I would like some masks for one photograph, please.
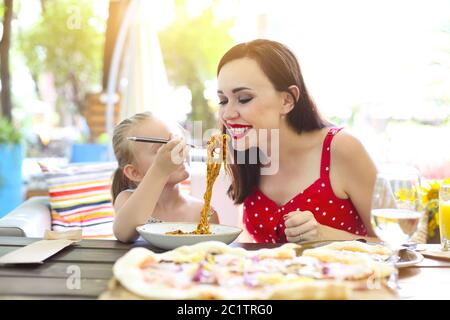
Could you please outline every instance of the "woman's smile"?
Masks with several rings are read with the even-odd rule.
[[[238,124],[234,124],[226,123],[226,127],[228,131],[231,135],[234,140],[237,140],[243,138],[253,127],[249,125]]]

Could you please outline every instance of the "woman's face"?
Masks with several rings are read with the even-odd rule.
[[[135,142],[129,142],[133,144],[133,152],[135,159],[137,169],[142,180],[148,170],[154,162],[157,153],[162,144],[155,143]],[[166,139],[170,139],[174,134],[165,123],[156,119],[148,119],[139,123],[131,130],[130,135],[134,136],[153,137]],[[168,184],[175,184],[187,179],[189,177],[189,173],[187,172],[185,164],[184,164],[175,171],[171,173],[168,180]]]
[[[279,129],[283,103],[283,96],[281,92],[276,91],[269,79],[264,73],[255,60],[248,58],[243,58],[227,62],[221,69],[218,76],[218,95],[221,107],[219,113],[219,117],[226,128],[232,139],[234,150],[243,151],[257,146],[262,142],[259,140],[270,136],[270,129]],[[269,144],[270,139],[266,138]]]

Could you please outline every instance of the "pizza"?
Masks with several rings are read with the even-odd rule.
[[[339,242],[333,242],[329,244],[320,247],[320,249],[328,249],[338,251],[345,251],[359,253],[364,255],[368,255],[375,259],[384,260],[388,258],[393,254],[392,250],[380,244],[369,244],[359,241],[341,241]]]
[[[276,248],[251,251],[241,248],[231,247],[221,242],[211,241],[182,247],[163,253],[156,253],[144,248],[134,248],[116,262],[113,268],[114,277],[128,291],[144,299],[243,299],[247,300],[262,299],[350,299],[356,282],[374,278],[383,279],[395,271],[389,264],[371,257],[373,248],[368,244],[360,244],[350,240],[333,250],[333,246],[304,250],[302,255],[298,255],[302,245],[288,243]],[[356,247],[360,248],[357,253]]]

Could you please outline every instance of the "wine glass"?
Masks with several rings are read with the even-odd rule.
[[[421,209],[420,184],[420,175],[417,169],[407,166],[386,165],[381,167],[377,174],[372,198],[371,217],[371,223],[375,233],[393,252],[389,260],[394,267],[399,258],[398,254],[403,245],[409,241],[412,235],[416,232],[423,213]],[[397,281],[398,275],[396,272],[391,279],[389,285],[398,289],[398,285]]]

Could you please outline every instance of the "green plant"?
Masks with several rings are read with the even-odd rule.
[[[25,30],[19,35],[20,47],[36,85],[39,80],[39,76],[44,73],[52,73],[56,90],[58,94],[57,108],[61,117],[66,117],[77,113],[82,114],[85,103],[85,94],[98,88],[101,82],[102,58],[103,52],[105,20],[94,9],[93,1],[83,0],[48,0],[43,3],[41,18],[36,24]]]
[[[170,82],[176,86],[185,85],[190,89],[192,96],[192,111],[188,118],[193,121],[202,120],[205,128],[216,127],[215,112],[210,106],[204,96],[205,81],[215,79],[217,65],[221,56],[234,44],[229,32],[233,24],[232,20],[219,21],[215,18],[213,9],[215,4],[215,0],[199,15],[195,17],[190,17],[186,9],[186,0],[176,0],[176,20],[165,29],[160,32],[159,37],[167,71]]]
[[[4,0],[2,4],[0,4],[0,14],[3,18],[2,29],[2,34],[0,42],[0,75],[1,89],[0,98],[1,102],[0,106],[1,114],[5,117],[10,120],[12,119],[12,111],[11,86],[10,57],[12,27],[13,13],[13,0]]]
[[[3,117],[0,117],[0,144],[19,144],[22,140],[22,135],[19,129],[16,128],[10,121]]]

